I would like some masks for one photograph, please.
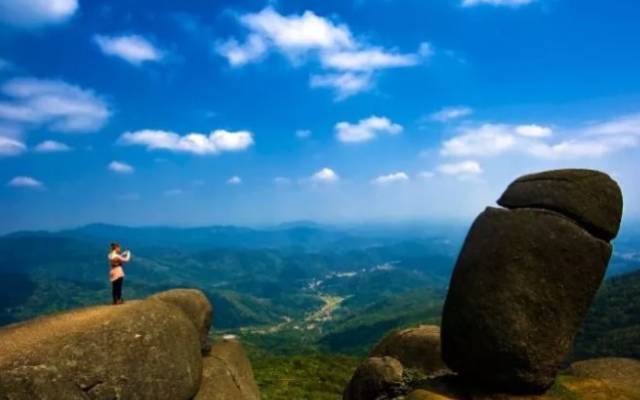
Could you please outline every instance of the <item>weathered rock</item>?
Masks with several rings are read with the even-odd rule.
[[[254,378],[252,367],[240,342],[234,339],[228,340],[223,339],[213,344],[209,355],[203,359],[203,373],[201,387],[194,400],[260,400],[260,393]]]
[[[180,308],[193,323],[200,337],[201,348],[204,352],[209,350],[208,337],[209,330],[211,326],[213,314],[212,306],[205,295],[201,291],[194,289],[173,289],[153,295],[149,298],[159,300],[175,305]]]
[[[419,370],[426,374],[434,373],[447,368],[441,358],[440,331],[440,327],[433,325],[423,325],[418,327],[392,332],[385,336],[374,348],[369,355],[371,357],[377,357],[390,356],[400,361],[404,368],[410,368]]]
[[[598,239],[569,219],[554,212],[534,209],[519,209],[511,210],[487,208],[473,223],[455,266],[443,312],[442,325],[442,344],[443,358],[447,365],[466,379],[502,390],[517,392],[539,392],[550,386],[570,349],[574,337],[603,278],[611,252],[611,246],[605,241]]]
[[[625,389],[632,391],[640,398],[640,360],[624,358],[598,358],[574,363],[571,365],[570,372],[573,376],[584,378],[596,379],[605,381],[610,385]]]
[[[168,400],[191,399],[196,393],[200,384],[202,364],[199,336],[192,322],[179,307],[161,301],[143,300],[130,302],[117,306],[98,306],[36,319],[28,322],[12,325],[0,330],[0,399],[30,399],[141,399]]]
[[[616,236],[620,225],[623,204],[621,191],[617,183],[606,174],[598,171],[581,169],[567,169],[550,171],[522,176],[511,183],[498,201],[501,206],[511,208],[542,208],[556,211],[573,219],[596,236],[606,240],[611,240]]]
[[[403,380],[403,365],[397,360],[390,357],[372,357],[367,359],[358,367],[343,394],[343,400],[374,400],[386,396],[392,398],[394,393],[402,392]]]

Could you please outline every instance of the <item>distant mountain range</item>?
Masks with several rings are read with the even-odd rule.
[[[388,330],[421,322],[438,323],[449,277],[466,231],[464,226],[409,224],[334,227],[305,222],[300,222],[261,229],[224,226],[189,228],[161,227],[131,227],[97,224],[56,232],[18,232],[0,237],[0,278],[8,289],[0,293],[0,325],[34,317],[41,314],[92,304],[110,302],[106,255],[109,243],[115,240],[132,250],[135,259],[126,269],[125,296],[130,299],[173,287],[187,286],[201,288],[215,304],[214,329],[241,334],[251,343],[277,351],[286,352],[303,348],[361,355]],[[634,293],[639,275],[635,273],[607,281],[595,303],[582,335],[577,342],[577,354],[593,355],[612,348],[622,349],[638,330],[635,319],[621,316],[637,311],[638,298]],[[637,270],[640,265],[640,231],[626,230],[619,236],[608,274],[614,276]],[[593,332],[606,339],[598,341]]]

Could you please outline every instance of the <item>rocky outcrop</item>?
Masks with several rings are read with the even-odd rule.
[[[391,398],[402,394],[406,391],[403,387],[403,365],[397,360],[390,357],[370,357],[363,362],[356,370],[350,382],[347,386],[343,394],[343,400],[373,400],[381,398]]]
[[[228,339],[224,338],[213,344],[210,355],[203,358],[203,374],[200,389],[194,400],[260,400],[260,394],[254,378],[253,371],[245,352],[239,341],[234,338]]]
[[[507,190],[499,202],[513,209],[487,208],[473,223],[457,261],[452,277],[442,316],[442,345],[443,359],[449,367],[472,384],[480,384],[499,391],[536,393],[543,391],[553,384],[556,375],[571,348],[572,341],[603,278],[611,253],[611,245],[606,240],[616,234],[620,221],[622,204],[619,187],[606,175],[595,171],[564,170],[532,175],[518,179]]]
[[[152,295],[150,299],[160,300],[174,305],[180,308],[191,321],[199,335],[202,352],[208,352],[210,348],[208,341],[208,334],[212,322],[213,314],[212,305],[201,291],[194,289],[175,289]]]
[[[40,318],[6,327],[0,330],[0,400],[58,400],[117,399],[188,400],[197,395],[199,399],[222,399],[255,400],[260,399],[250,366],[239,343],[215,345],[204,361],[206,368],[203,375],[202,349],[207,347],[206,341],[211,319],[211,306],[202,293],[194,290],[174,290],[156,295],[146,300],[131,301],[119,306],[97,306]],[[218,360],[218,375],[228,374],[244,396],[224,397],[226,383],[211,381],[211,361]],[[201,381],[206,383],[206,390],[201,387]]]
[[[387,356],[395,358],[401,363],[404,368],[416,369],[425,374],[431,374],[447,368],[441,358],[440,333],[440,327],[433,325],[422,325],[417,327],[392,332],[385,336],[374,348],[369,355],[371,357],[382,357]]]

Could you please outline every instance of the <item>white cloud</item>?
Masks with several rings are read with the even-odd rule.
[[[372,75],[369,73],[357,73],[345,72],[347,73],[315,75],[312,75],[310,79],[310,85],[312,88],[325,87],[334,89],[336,93],[336,100],[340,101],[356,94],[370,89],[372,85]]]
[[[338,99],[343,99],[370,88],[372,84],[372,73],[382,69],[415,66],[431,56],[433,52],[432,45],[423,41],[415,53],[404,53],[372,45],[360,40],[356,39],[347,25],[338,23],[309,11],[300,14],[282,15],[269,6],[259,12],[246,14],[239,17],[239,22],[248,30],[246,39],[242,41],[232,38],[217,44],[216,49],[221,56],[225,57],[231,66],[236,67],[261,60],[272,49],[284,55],[296,66],[312,61],[319,63],[325,73],[311,75],[310,86],[315,88],[324,87],[335,89]]]
[[[640,113],[634,114],[618,117],[608,121],[592,124],[585,129],[585,132],[590,135],[619,135],[640,136]]]
[[[472,114],[474,110],[469,107],[463,106],[456,106],[454,107],[447,107],[443,108],[437,112],[431,114],[430,119],[435,121],[444,122],[464,117]]]
[[[371,181],[372,184],[381,185],[386,185],[396,183],[409,181],[408,175],[404,172],[400,171],[386,175],[379,176]]]
[[[27,148],[25,144],[17,140],[11,138],[0,136],[0,157],[11,156],[16,156],[21,154],[25,152]]]
[[[478,162],[474,161],[464,161],[457,163],[447,163],[439,165],[436,169],[441,173],[447,175],[454,175],[458,176],[463,175],[477,175],[483,172]]]
[[[616,118],[602,122],[588,125],[584,128],[574,128],[564,131],[561,138],[552,141],[553,130],[547,126],[533,124],[527,125],[488,124],[477,126],[464,126],[459,129],[459,135],[443,142],[440,151],[440,155],[462,157],[475,156],[479,157],[494,156],[506,153],[513,153],[548,159],[571,159],[588,157],[595,158],[640,145],[640,113]]]
[[[334,183],[340,180],[339,176],[331,169],[329,168],[323,168],[315,173],[311,176],[310,180],[315,183],[323,183],[325,184]]]
[[[62,23],[70,18],[78,10],[78,0],[0,0],[0,19],[7,23],[18,27],[29,28],[34,28],[46,25]]]
[[[528,137],[537,138],[548,137],[552,135],[552,129],[548,127],[537,125],[520,125],[515,128],[515,132],[521,136]]]
[[[231,176],[226,182],[227,184],[232,185],[239,185],[242,183],[242,179],[238,176]]]
[[[401,125],[394,123],[386,117],[380,117],[373,115],[368,118],[360,120],[358,123],[354,124],[347,122],[340,122],[335,125],[336,136],[340,142],[353,143],[368,141],[374,139],[378,134],[387,133],[385,134],[395,135],[401,133],[403,129]]]
[[[529,146],[527,150],[531,155],[542,158],[548,158],[552,159],[563,158],[600,157],[617,151],[626,148],[638,146],[639,141],[636,137],[616,137],[612,138],[604,137],[593,139],[569,139],[555,144],[535,143]]]
[[[231,66],[238,67],[259,60],[268,50],[267,45],[262,37],[254,34],[255,35],[250,35],[244,43],[239,43],[236,39],[231,39],[217,44],[216,49],[218,53],[227,59]]]
[[[99,130],[105,124],[111,113],[105,101],[90,90],[84,89],[62,81],[37,79],[33,78],[16,78],[5,83],[2,87],[2,92],[11,99],[0,102],[0,119],[10,123],[35,127],[44,126],[50,130],[64,132],[91,132]]]
[[[120,174],[130,174],[134,172],[134,168],[130,165],[123,162],[117,161],[113,161],[108,165],[108,169],[113,172]]]
[[[254,144],[253,136],[251,132],[247,131],[242,131],[232,132],[220,129],[212,132],[208,135],[197,133],[192,133],[182,136],[174,132],[158,130],[143,130],[132,132],[126,132],[119,138],[119,143],[126,145],[141,145],[150,150],[167,150],[177,152],[185,152],[199,155],[216,154],[223,152],[241,151],[245,150]]]
[[[463,0],[462,5],[464,7],[471,7],[481,5],[502,6],[513,7],[517,7],[530,4],[537,0]]]
[[[41,153],[67,152],[71,150],[71,147],[63,143],[51,140],[47,140],[40,143],[35,147],[35,151]]]
[[[43,183],[31,177],[27,176],[16,176],[7,183],[8,186],[15,187],[35,189],[39,189],[44,187]]]
[[[306,129],[300,129],[295,132],[296,137],[300,139],[307,139],[311,137],[312,133],[310,130]]]
[[[247,14],[240,18],[241,23],[252,31],[266,39],[281,50],[288,52],[304,51],[310,49],[354,48],[356,44],[349,29],[346,25],[336,24],[325,18],[318,16],[313,11],[305,11],[301,16],[293,15],[285,16],[278,13],[270,6],[257,13]]]
[[[443,143],[440,153],[445,156],[490,156],[500,154],[512,148],[516,145],[516,140],[513,134],[513,128],[507,125],[499,124],[485,124],[478,127],[468,128],[463,128],[461,135],[451,138]]]
[[[145,62],[154,61],[160,61],[164,56],[163,52],[154,46],[150,41],[143,37],[138,35],[107,36],[105,35],[95,35],[94,40],[104,54],[118,57],[134,65],[138,66]]]
[[[385,51],[379,48],[370,48],[370,49],[347,51],[329,52],[321,56],[321,62],[325,67],[339,70],[362,71],[369,71],[378,69],[413,66],[418,64],[419,60],[418,56],[414,54],[398,54]]]

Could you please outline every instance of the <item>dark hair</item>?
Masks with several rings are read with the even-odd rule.
[[[110,245],[111,250],[115,250],[116,248],[120,246],[120,244],[116,242],[112,242]]]

